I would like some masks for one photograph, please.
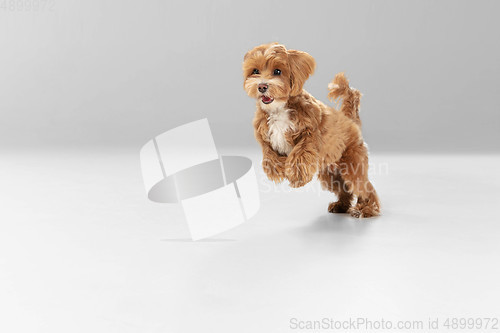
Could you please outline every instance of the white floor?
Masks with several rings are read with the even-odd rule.
[[[383,217],[358,221],[345,215],[327,214],[326,209],[334,195],[318,190],[317,182],[299,190],[292,190],[285,186],[274,187],[264,179],[258,164],[259,152],[237,152],[254,158],[262,191],[262,208],[250,222],[210,240],[191,242],[178,207],[148,202],[143,191],[137,152],[132,150],[64,150],[2,151],[0,162],[0,332],[253,332],[281,332],[304,331],[293,327],[328,318],[339,320],[362,317],[372,321],[423,321],[426,326],[429,318],[439,318],[441,326],[448,317],[500,317],[500,216],[498,212],[500,194],[500,155],[372,155],[372,178],[383,203]]]

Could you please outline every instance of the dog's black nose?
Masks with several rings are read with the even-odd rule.
[[[263,93],[266,92],[267,88],[268,90],[268,86],[269,85],[265,84],[262,83],[258,85],[258,88],[259,92]]]

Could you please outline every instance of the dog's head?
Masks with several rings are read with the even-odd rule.
[[[276,43],[259,45],[247,53],[244,57],[243,67],[244,83],[244,88],[249,96],[260,100],[260,104],[262,108],[267,109],[275,103],[286,103],[289,97],[298,95],[302,92],[303,86],[308,77],[313,73],[316,65],[314,58],[305,52],[293,50],[287,50],[284,45]]]

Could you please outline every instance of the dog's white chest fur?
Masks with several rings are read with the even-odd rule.
[[[292,122],[289,117],[289,111],[283,106],[275,109],[268,112],[268,124],[269,130],[268,135],[272,148],[276,151],[283,155],[288,155],[291,151],[293,147],[290,144],[286,139],[286,132],[289,130],[293,130],[294,126]]]

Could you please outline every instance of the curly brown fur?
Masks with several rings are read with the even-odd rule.
[[[255,136],[262,148],[263,156],[263,169],[270,180],[277,182],[287,179],[292,187],[300,187],[310,182],[316,173],[324,189],[337,193],[338,201],[330,204],[328,208],[329,212],[348,213],[355,217],[372,217],[380,214],[380,203],[375,190],[368,179],[368,153],[362,137],[359,110],[361,94],[358,90],[351,88],[343,73],[338,74],[329,86],[330,90],[328,96],[331,99],[343,98],[342,106],[339,111],[327,106],[304,90],[303,86],[308,77],[315,71],[315,59],[303,51],[288,50],[281,44],[273,43],[258,46],[245,55],[243,65],[244,79],[244,88],[249,96],[257,100],[257,109],[253,123]],[[357,197],[356,205],[352,206],[353,197]]]
[[[340,111],[353,120],[361,127],[361,121],[359,115],[360,100],[362,95],[359,91],[349,86],[349,82],[344,73],[340,73],[335,76],[334,80],[327,86],[330,90],[328,94],[328,98],[332,101],[342,98],[343,102]]]

